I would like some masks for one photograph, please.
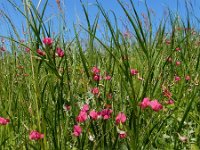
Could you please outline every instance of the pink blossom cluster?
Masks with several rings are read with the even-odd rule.
[[[80,124],[85,122],[87,119],[91,119],[93,121],[97,120],[101,118],[104,120],[106,120],[110,119],[113,111],[112,110],[107,108],[100,111],[99,112],[94,109],[90,110],[90,108],[88,104],[84,104],[79,113],[77,117],[76,116],[76,120],[77,124],[75,126],[74,124],[73,131],[73,135],[77,137],[81,135],[82,131],[82,128]],[[116,125],[123,124],[125,123],[126,119],[126,117],[124,113],[121,112],[116,116],[115,121]],[[124,132],[121,134],[119,134],[120,138],[124,138],[126,137],[126,133]]]
[[[51,46],[53,43],[53,39],[49,37],[45,37],[43,40],[43,43],[47,46]]]
[[[6,118],[0,117],[0,125],[7,125],[10,121],[10,120]]]
[[[34,130],[30,132],[29,137],[30,140],[39,140],[44,138],[44,134],[41,133],[35,130]]]
[[[142,102],[140,102],[139,106],[143,109],[148,108],[146,107],[150,107],[152,110],[157,112],[163,109],[163,108],[162,104],[157,101],[159,100],[152,100],[151,102],[149,98],[144,98]]]
[[[134,69],[131,69],[130,72],[131,75],[134,76],[138,74],[138,70]]]
[[[29,135],[29,139],[32,140],[36,140],[43,139],[44,138],[44,134],[41,133],[35,130],[32,130]],[[1,117],[0,118],[0,125],[8,125],[6,124],[10,123],[10,119],[5,118]]]
[[[95,66],[90,70],[92,71],[93,79],[93,80],[98,82],[99,81],[103,78],[100,76],[100,69],[96,66]],[[111,80],[112,77],[106,73],[105,72],[105,76],[104,79],[107,80]]]
[[[49,46],[51,46],[53,43],[53,39],[49,37],[45,37],[43,40],[44,45]],[[64,50],[63,50],[59,47],[57,47],[56,50],[56,56],[61,57],[61,58],[64,57]],[[46,55],[45,51],[41,50],[42,49],[37,49],[36,51],[39,56],[45,56]]]
[[[94,81],[98,82],[103,78],[105,80],[111,80],[112,77],[109,75],[108,76],[108,72],[107,74],[106,72],[104,77],[100,76],[100,69],[98,67],[94,66],[91,70],[93,78]],[[98,87],[95,87],[91,88],[91,93],[94,95],[98,96],[100,93],[100,91]]]

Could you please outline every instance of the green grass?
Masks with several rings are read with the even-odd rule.
[[[151,20],[151,14],[147,5],[146,6],[149,25],[148,27],[141,24],[142,19],[135,8],[133,1],[130,0],[130,6],[132,11],[127,11],[126,6],[122,1],[117,0],[128,18],[131,33],[131,37],[124,37],[123,33],[118,26],[118,20],[113,24],[104,8],[96,1],[96,7],[100,10],[93,23],[89,18],[89,13],[82,2],[82,5],[87,22],[86,26],[78,26],[74,25],[74,38],[70,41],[65,41],[64,32],[53,36],[51,26],[43,23],[47,0],[40,13],[32,3],[27,4],[24,0],[24,11],[19,8],[10,0],[8,1],[23,15],[27,22],[27,35],[24,43],[20,42],[19,34],[12,24],[12,18],[6,17],[13,28],[16,38],[12,35],[5,37],[2,35],[9,43],[11,52],[0,52],[0,117],[9,118],[10,122],[6,125],[0,125],[0,145],[1,149],[102,149],[129,149],[134,150],[139,149],[191,149],[198,150],[200,147],[200,120],[199,116],[200,112],[199,63],[200,59],[199,40],[199,34],[192,25],[189,17],[186,23],[171,14],[165,20],[161,21],[159,27],[153,33],[153,20]],[[101,118],[94,120],[88,117],[86,121],[82,123],[77,123],[76,119],[84,103],[90,106],[90,111],[94,109],[99,112],[108,107],[113,111],[109,119],[105,120]],[[157,112],[153,111],[151,108],[141,109],[139,105],[144,97],[148,97],[152,100],[156,99],[163,105],[163,109]],[[105,22],[104,27],[107,32],[99,38],[96,34],[100,15],[104,16]],[[36,141],[29,139],[29,134],[32,130],[36,130],[44,134],[44,138]],[[126,123],[117,125],[115,122],[115,118],[119,112],[123,112],[127,118]],[[102,79],[94,82],[92,70],[96,65],[100,70],[100,75]],[[169,90],[173,96],[169,97],[174,101],[174,105],[169,105],[165,102],[170,99],[162,94],[165,89]],[[73,136],[73,127],[78,124],[82,127],[82,132],[79,137]],[[45,46],[42,41],[44,37],[51,37],[54,41],[51,46]],[[65,54],[62,58],[55,55],[57,46],[64,50]],[[98,87],[101,92],[97,95],[93,95],[91,91],[93,87]],[[45,52],[46,56],[40,56],[35,52],[39,48]],[[126,132],[127,136],[123,140],[119,136],[120,130]],[[137,69],[139,73],[133,76],[130,72],[131,69]],[[85,33],[84,46],[83,45],[80,31]],[[104,80],[106,73],[112,77],[111,80]],[[70,105],[70,110],[66,111],[63,108],[64,105]],[[188,137],[186,142],[180,140],[181,136]],[[165,37],[169,25],[171,32]],[[181,80],[175,82],[175,76],[179,76]],[[30,48],[30,53],[25,52],[26,47]],[[187,81],[185,78],[188,74],[191,79]],[[168,57],[172,58],[171,62],[167,61]],[[178,67],[176,61],[182,62]],[[166,40],[170,40],[170,44],[166,44]],[[180,51],[175,50],[179,47]],[[111,93],[112,97],[107,96]],[[112,15],[116,18],[115,14]]]

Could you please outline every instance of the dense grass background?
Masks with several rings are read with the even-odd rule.
[[[130,28],[125,34],[119,29],[117,21],[113,24],[104,8],[96,1],[99,12],[92,23],[84,4],[82,5],[87,21],[87,26],[74,26],[74,38],[70,41],[66,41],[62,33],[53,35],[51,25],[42,23],[48,0],[41,11],[37,11],[36,7],[30,2],[24,1],[24,10],[20,9],[10,0],[10,4],[14,7],[23,15],[27,22],[26,34],[23,42],[13,25],[13,33],[8,37],[0,36],[9,43],[9,48],[2,40],[0,46],[12,50],[0,51],[0,117],[9,118],[10,122],[6,125],[0,125],[0,144],[2,149],[193,149],[198,150],[200,146],[200,128],[199,124],[200,102],[199,74],[200,70],[199,63],[200,58],[199,41],[199,32],[190,21],[189,13],[187,22],[182,21],[178,16],[171,14],[160,22],[159,27],[155,29],[152,24],[151,15],[147,5],[146,25],[142,20],[135,7],[133,1],[130,0],[129,11],[123,2],[118,0],[128,19]],[[84,104],[88,104],[91,110],[101,111],[107,108],[112,110],[111,118],[107,120],[101,118],[97,120],[88,119],[82,123],[78,123],[76,118]],[[139,104],[146,97],[156,99],[163,105],[163,109],[157,112],[149,108],[141,109]],[[103,16],[105,20],[104,28],[107,32],[100,37],[96,35],[98,25],[99,15]],[[29,140],[29,134],[32,130],[36,130],[44,134],[44,138],[39,140]],[[117,125],[114,119],[119,112],[123,112],[127,118],[126,123]],[[99,67],[101,80],[95,82],[92,67]],[[73,127],[78,124],[82,127],[82,132],[79,137],[73,136]],[[50,37],[54,40],[52,45],[48,46],[43,43],[44,37]],[[55,54],[58,47],[65,51],[64,57],[59,57]],[[118,136],[122,130],[128,135],[123,140]],[[100,91],[98,95],[94,95],[91,91],[96,86]],[[46,56],[41,56],[36,52],[39,48],[45,52]],[[135,76],[130,73],[131,69],[139,70]],[[111,80],[104,80],[106,75],[111,75]],[[169,99],[174,101],[173,105],[166,104]],[[12,18],[5,18],[12,26]],[[66,110],[62,106],[70,106],[70,110]],[[27,48],[31,49],[28,53]]]

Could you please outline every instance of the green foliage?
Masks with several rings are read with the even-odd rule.
[[[126,5],[120,0],[117,1],[124,11],[130,24],[130,30],[134,32],[127,36],[125,36],[118,26],[118,20],[113,12],[114,23],[111,21],[110,16],[97,0],[95,5],[99,10],[93,23],[90,19],[85,4],[81,1],[82,6],[87,23],[86,27],[82,25],[78,26],[74,25],[74,38],[70,41],[66,41],[62,33],[55,36],[52,33],[51,27],[44,23],[44,16],[48,1],[46,0],[42,10],[38,11],[36,7],[29,1],[24,0],[24,10],[22,10],[11,0],[9,0],[10,4],[14,7],[26,18],[28,34],[25,39],[27,43],[23,43],[19,41],[19,35],[13,25],[11,19],[5,14],[6,18],[13,28],[16,38],[1,36],[9,40],[11,52],[0,52],[0,117],[10,118],[10,122],[7,126],[0,125],[0,145],[1,149],[120,149],[124,150],[131,149],[191,149],[198,150],[200,147],[200,117],[200,101],[199,75],[200,69],[199,64],[200,56],[198,31],[192,28],[189,17],[186,23],[175,17],[170,14],[169,19],[163,19],[160,23],[154,34],[150,10],[145,2],[147,12],[149,25],[148,27],[142,25],[140,16],[132,0],[130,0],[130,8],[126,8]],[[89,104],[90,110],[95,110],[99,112],[106,108],[110,108],[113,112],[108,120],[101,118],[94,120],[90,117],[83,123],[77,123],[77,118],[81,109],[84,104]],[[140,108],[139,104],[146,96],[152,100],[156,99],[162,104],[163,108],[159,112],[153,111],[150,107],[143,109]],[[98,23],[101,14],[105,21],[105,27],[107,32],[101,37],[97,37]],[[44,134],[44,138],[37,141],[33,141],[29,139],[29,134],[32,130],[36,130]],[[116,124],[115,118],[119,112],[123,112],[127,118],[125,123]],[[101,80],[95,81],[92,71],[92,67],[99,67]],[[82,127],[82,132],[79,137],[73,136],[73,127],[78,124]],[[42,40],[46,37],[50,37],[54,40],[52,45],[45,45]],[[64,57],[58,57],[57,48],[61,48],[64,52]],[[44,51],[46,55],[41,57],[36,51],[38,49]],[[100,92],[96,95],[91,92],[94,87],[98,88]],[[126,139],[120,138],[118,133],[127,133]],[[167,25],[171,26],[172,31],[166,36]],[[130,74],[131,69],[135,69],[139,72],[135,75]],[[83,41],[78,28],[86,35]],[[166,104],[169,99],[174,101],[173,105]],[[105,80],[106,75],[110,76],[112,80]],[[25,48],[29,48],[31,52],[25,52]],[[181,78],[180,82],[175,79],[177,76]],[[182,63],[179,65],[175,64],[178,60]],[[101,38],[106,36],[109,40]],[[22,50],[16,50],[18,46]],[[70,106],[69,110],[64,106]],[[187,75],[191,79],[186,79]]]

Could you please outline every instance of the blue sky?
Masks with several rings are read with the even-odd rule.
[[[149,7],[150,8],[154,11],[155,15],[153,19],[155,20],[155,24],[160,21],[162,17],[168,8],[174,12],[174,13],[179,12],[180,15],[184,18],[186,15],[185,4],[185,0],[146,0]],[[67,23],[69,29],[73,31],[73,23],[77,24],[78,23],[80,22],[84,24],[85,20],[82,8],[80,2],[80,0],[61,0],[61,4],[63,7],[65,14],[65,19]],[[18,30],[20,33],[22,29],[22,23],[25,27],[25,23],[23,17],[20,15],[18,13],[9,3],[7,0],[1,0],[0,3],[0,9],[5,11],[9,16],[12,20],[15,26]],[[119,20],[124,20],[122,19],[126,17],[125,16],[120,6],[117,2],[117,0],[98,0],[103,7],[106,11],[113,10]],[[59,12],[56,2],[56,0],[49,0],[48,3],[48,8],[46,12],[46,18],[51,18],[53,21],[53,27],[55,31],[58,27],[57,23],[61,22],[60,21],[58,16]],[[95,0],[82,0],[84,4],[86,4],[88,9],[89,15],[91,20],[93,20],[98,10],[95,4]],[[8,34],[9,29],[7,24],[6,22],[0,14],[0,35],[4,35]],[[145,0],[133,0],[134,4],[140,15],[144,12],[145,12],[144,1]],[[186,0],[187,2],[191,2],[193,5],[195,10],[193,12],[200,18],[200,14],[198,14],[200,6],[200,0]],[[23,6],[21,2],[21,0],[12,0],[21,8],[23,8]],[[36,4],[37,4],[39,0],[31,0]],[[103,21],[102,17],[99,22]],[[130,0],[125,0],[123,1],[127,2]],[[42,5],[45,0],[42,0]],[[122,30],[124,30],[122,25]]]

